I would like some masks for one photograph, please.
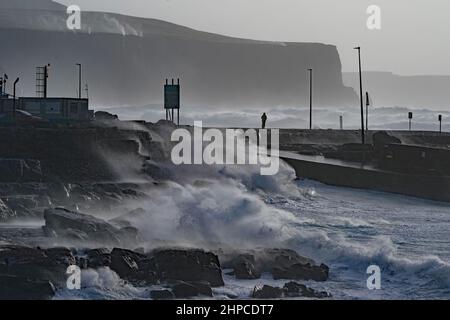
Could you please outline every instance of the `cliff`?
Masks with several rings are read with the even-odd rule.
[[[115,14],[82,12],[82,31],[69,31],[66,26],[67,15],[60,6],[52,7],[44,1],[37,3],[44,9],[28,8],[25,4],[12,5],[10,1],[2,0],[2,9],[0,15],[0,37],[7,46],[2,46],[0,66],[12,76],[21,76],[20,86],[23,94],[34,95],[35,77],[35,66],[51,63],[49,86],[49,96],[75,95],[77,88],[77,75],[74,63],[83,63],[84,79],[89,82],[89,90],[93,105],[140,105],[163,102],[162,85],[165,78],[181,78],[184,105],[243,107],[265,105],[308,104],[308,75],[306,69],[312,67],[315,71],[315,99],[317,105],[353,105],[358,101],[355,92],[343,85],[340,59],[336,46],[316,43],[290,43],[266,42],[232,38],[194,30],[158,20],[137,18]]]
[[[365,89],[371,93],[375,106],[380,107],[389,107],[394,106],[414,108],[420,108],[447,109],[450,105],[450,76],[417,75],[415,76],[402,76],[387,72],[364,72],[364,77]],[[343,77],[345,85],[355,88],[359,88],[358,74],[354,73],[344,73]]]

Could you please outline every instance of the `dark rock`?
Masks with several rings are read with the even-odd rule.
[[[110,268],[118,274],[122,279],[127,280],[135,284],[155,284],[157,281],[154,262],[145,255],[129,250],[114,248],[111,254],[111,261]]]
[[[272,273],[274,279],[290,279],[303,280],[326,281],[328,278],[329,270],[327,266],[323,264],[318,267],[310,264],[295,263],[291,265],[283,267],[277,267],[273,268]]]
[[[175,296],[171,291],[167,290],[152,290],[150,293],[150,297],[154,300],[169,300],[175,298]]]
[[[220,263],[218,257],[212,253],[206,252],[202,250],[154,250],[151,255],[155,263],[157,269],[158,277],[163,280],[199,281],[205,281],[209,282],[211,286],[215,287],[224,285]]]
[[[174,294],[176,298],[186,298],[200,296],[212,297],[213,295],[211,287],[209,283],[203,282],[180,282],[173,285],[172,289]]]
[[[18,159],[0,159],[0,182],[40,182],[42,179],[42,175],[41,164],[38,160]]]
[[[39,195],[23,195],[18,194],[6,197],[2,199],[4,203],[14,214],[14,218],[32,219],[35,218],[42,219],[42,215],[43,207],[48,207],[50,202],[47,196]]]
[[[322,264],[318,267],[312,259],[307,258],[300,256],[296,251],[285,249],[270,249],[264,251],[263,259],[263,269],[272,273],[274,279],[285,279],[304,280],[325,281],[328,279],[329,269],[326,265]]]
[[[143,168],[143,172],[148,175],[154,179],[159,180],[169,180],[173,178],[174,176],[173,172],[169,169],[159,164],[157,165],[150,162],[146,162]],[[162,151],[161,154],[156,157],[163,159],[164,159],[165,156]],[[154,156],[153,153],[152,156]]]
[[[12,210],[0,199],[0,221],[6,221],[16,217],[16,215],[14,211]]]
[[[142,196],[142,194],[135,190],[131,189],[126,189],[122,190],[122,193],[127,196],[133,197],[134,198],[138,198],[136,197]]]
[[[286,296],[291,298],[298,297],[319,298],[319,299],[332,297],[329,293],[325,292],[320,292],[310,288],[306,287],[305,285],[294,282],[289,282],[284,285],[285,293]]]
[[[76,259],[70,250],[66,248],[60,248],[44,249],[15,246],[5,246],[0,248],[0,274],[20,277],[35,280],[49,281],[58,286],[63,286],[66,281],[66,274],[67,268],[71,265],[76,265]]]
[[[84,257],[76,256],[76,265],[81,269],[88,269],[89,267],[89,260]]]
[[[233,269],[233,274],[242,279],[253,279],[258,278],[263,273],[271,273],[275,279],[309,280],[322,281],[327,280],[329,271],[327,265],[317,265],[314,260],[301,256],[293,250],[285,249],[259,249],[240,252],[220,252],[221,260],[225,269],[229,268]]]
[[[0,300],[49,300],[54,296],[55,292],[55,288],[51,282],[43,280],[32,280],[28,278],[6,275],[0,275]]]
[[[105,248],[101,248],[97,249],[87,250],[86,254],[88,262],[88,268],[96,269],[98,268],[105,267],[109,267],[111,264],[111,257],[110,250],[109,250]]]
[[[105,111],[98,111],[94,113],[95,119],[95,120],[100,121],[114,121],[118,120],[118,116]]]
[[[254,256],[246,254],[248,255],[240,255],[235,258],[231,263],[233,269],[233,273],[236,279],[258,279],[261,277],[261,273],[257,269],[255,266],[255,260]]]
[[[44,213],[45,224],[44,229],[46,235],[52,237],[58,237],[96,243],[101,242],[108,244],[117,245],[136,242],[137,230],[134,228],[119,229],[105,221],[89,215],[78,213],[62,208],[55,209],[47,209]]]
[[[261,288],[257,288],[255,287],[252,294],[252,297],[256,299],[275,299],[282,298],[284,295],[284,289],[281,288],[265,285]]]

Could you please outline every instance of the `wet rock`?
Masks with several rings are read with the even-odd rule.
[[[310,288],[306,287],[305,285],[294,282],[289,282],[284,285],[285,292],[285,296],[293,298],[296,297],[319,298],[317,299],[328,298],[332,295],[328,293],[323,291],[320,292]]]
[[[229,263],[233,269],[233,275],[238,279],[258,279],[261,277],[261,273],[257,269],[255,265],[256,264],[255,257],[251,255],[248,254],[244,255],[239,255]]]
[[[143,167],[143,173],[144,173],[157,180],[169,180],[173,178],[174,176],[173,172],[159,164],[158,165],[150,162],[146,162]],[[161,154],[156,156],[156,158],[158,158],[163,160],[165,156],[162,151]],[[155,159],[155,156],[154,152],[152,152],[152,158]],[[157,148],[156,150],[154,149],[153,151],[157,151]]]
[[[187,298],[201,296],[212,297],[213,295],[211,287],[209,283],[205,282],[179,282],[172,286],[173,293],[176,298]]]
[[[19,195],[10,195],[0,198],[0,220],[6,221],[14,219],[31,219],[35,218],[40,219],[42,218],[42,213],[43,209],[48,203],[48,198],[38,195]]]
[[[40,161],[36,160],[24,159],[0,159],[0,182],[40,182],[42,179],[42,174],[41,165]]]
[[[156,300],[169,300],[175,298],[175,295],[169,290],[152,290],[150,293],[150,295],[151,299]]]
[[[215,254],[203,251],[204,250],[181,250],[171,249],[169,250],[156,250],[151,253],[151,256],[155,263],[158,275],[159,278],[163,280],[173,280],[192,281],[196,282],[201,281],[207,281],[211,286],[216,287],[224,285],[219,259]]]
[[[52,283],[48,281],[42,280],[33,280],[29,278],[6,275],[0,275],[0,300],[47,300],[51,299],[54,295],[56,290]]]
[[[134,199],[136,199],[140,197],[144,197],[145,195],[145,194],[136,190],[129,188],[121,191],[124,195]]]
[[[262,257],[263,270],[272,273],[274,279],[283,279],[304,280],[325,281],[328,279],[329,269],[326,265],[322,264],[318,267],[314,261],[314,260],[300,256],[298,253],[292,250],[284,249],[270,249],[264,251]]]
[[[316,266],[309,264],[304,264],[296,263],[291,265],[283,267],[277,267],[273,268],[272,273],[274,279],[289,279],[304,280],[325,281],[328,279],[329,271],[328,267],[322,263],[320,266]]]
[[[252,294],[252,297],[256,299],[278,299],[283,297],[284,295],[284,291],[286,291],[282,288],[274,287],[267,285],[265,285],[261,288],[257,288],[255,287]]]
[[[220,252],[221,259],[224,263],[224,268],[232,268],[237,278],[244,279],[253,279],[258,278],[263,273],[271,273],[274,279],[308,280],[323,281],[327,281],[329,270],[325,264],[317,265],[314,260],[301,256],[295,251],[287,249],[259,249],[237,252]]]
[[[66,248],[59,248],[45,249],[16,246],[4,246],[0,248],[0,274],[35,280],[49,281],[57,286],[64,286],[66,279],[66,273],[68,266],[76,264],[76,259],[70,250]]]
[[[55,209],[47,209],[44,213],[45,224],[44,229],[45,234],[50,237],[57,237],[95,243],[102,242],[107,244],[118,245],[137,242],[137,230],[134,228],[128,227],[124,229],[117,228],[105,221],[89,215],[78,213],[62,208]]]
[[[109,267],[111,264],[111,257],[110,250],[105,248],[100,248],[98,249],[93,249],[86,251],[87,263],[87,267],[93,269],[101,268],[102,267]]]
[[[95,111],[95,116],[94,116],[96,121],[116,121],[118,120],[118,116],[105,111],[97,111],[96,113]]]
[[[129,250],[114,248],[111,253],[111,259],[110,268],[114,271],[123,279],[137,285],[144,284],[148,285],[157,283],[157,278],[155,270],[154,262],[145,255]]]
[[[12,210],[0,199],[0,221],[6,221],[16,217],[16,215],[14,211]]]

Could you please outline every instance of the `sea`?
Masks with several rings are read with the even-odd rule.
[[[172,171],[172,180],[162,188],[152,191],[153,198],[133,205],[146,209],[147,214],[132,222],[145,237],[143,246],[151,247],[155,239],[189,247],[201,247],[213,250],[223,247],[241,249],[268,248],[289,248],[330,267],[330,280],[322,283],[308,281],[303,283],[317,290],[324,290],[332,294],[332,299],[450,299],[450,204],[373,191],[329,186],[313,181],[296,179],[294,170],[282,162],[279,173],[274,176],[261,176],[257,167],[239,166],[194,167],[190,170],[174,167],[166,168]],[[150,291],[160,287],[137,288],[125,283],[113,271],[106,269],[82,271],[83,287],[80,291],[60,290],[54,299],[150,299]],[[273,280],[270,274],[264,274],[260,280],[237,280],[224,270],[225,287],[213,289],[215,299],[247,299],[255,287],[265,285],[282,286],[287,280]],[[367,285],[371,265],[380,269],[380,288],[374,290]]]

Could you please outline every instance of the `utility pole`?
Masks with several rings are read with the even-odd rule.
[[[309,71],[310,85],[310,125],[309,127],[311,131],[313,127],[312,118],[312,113],[313,95],[313,70],[314,69],[310,68],[307,70]]]
[[[82,81],[82,65],[79,63],[75,64],[78,66],[79,75],[78,79],[79,81],[78,98],[81,99],[82,97],[82,83],[81,85]]]
[[[17,78],[14,83],[13,90],[13,117],[15,121],[16,118],[16,86],[20,79],[18,78]]]
[[[364,119],[364,109],[363,94],[362,79],[362,75],[361,56],[361,47],[358,46],[353,49],[358,50],[359,67],[359,71],[360,91],[360,96],[361,116],[361,130],[362,140],[362,144],[365,144],[365,138]]]

